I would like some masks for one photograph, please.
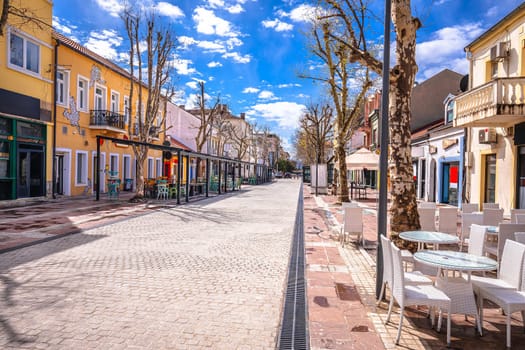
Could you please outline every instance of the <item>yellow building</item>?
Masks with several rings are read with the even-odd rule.
[[[129,73],[125,70],[59,33],[54,33],[57,54],[56,101],[56,148],[55,152],[56,178],[55,192],[59,194],[69,196],[91,194],[95,192],[97,152],[97,135],[132,141],[138,132],[137,100],[139,84],[134,84],[135,88],[132,107],[129,102],[130,84]],[[120,190],[135,190],[136,160],[131,146],[100,139],[99,188],[101,193],[106,192],[111,181],[120,183]],[[162,151],[150,150],[144,165],[144,175],[145,179],[163,176]],[[163,139],[161,124],[162,118],[160,114],[156,117],[156,126],[150,129],[151,142],[160,144]],[[147,98],[146,87],[142,86],[142,96],[144,102]]]
[[[28,15],[39,20],[28,22],[12,14],[8,15],[6,28],[0,37],[0,96],[0,200],[45,196],[51,193],[52,131],[53,71],[53,52],[51,27],[52,23],[52,2],[47,0],[35,0],[31,1],[11,0],[9,5],[25,9]],[[5,1],[0,0],[1,7]]]
[[[466,175],[466,197],[474,203],[497,202],[508,214],[512,208],[525,208],[525,32],[525,4],[521,4],[487,31],[465,48],[469,62],[469,83],[468,90],[455,98],[454,125],[466,128],[467,147],[465,157]]]

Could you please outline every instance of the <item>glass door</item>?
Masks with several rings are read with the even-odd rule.
[[[18,198],[44,196],[44,154],[42,146],[26,146],[27,148],[20,146],[18,153],[17,186],[18,194]]]
[[[484,195],[484,203],[495,203],[495,197],[496,175],[496,154],[490,154],[485,157],[485,172]]]

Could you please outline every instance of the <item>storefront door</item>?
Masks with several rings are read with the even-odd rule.
[[[44,153],[43,146],[39,145],[25,145],[19,145],[18,154],[17,184],[18,198],[29,197],[36,197],[44,195],[45,182],[44,171]]]

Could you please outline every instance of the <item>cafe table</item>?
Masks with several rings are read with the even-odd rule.
[[[417,230],[415,231],[405,231],[400,233],[399,237],[405,240],[418,243],[418,251],[423,249],[424,244],[433,244],[434,249],[439,249],[439,244],[454,244],[459,242],[459,238],[453,235],[441,232],[433,231]]]
[[[436,287],[444,292],[451,300],[451,308],[450,313],[455,314],[474,315],[476,320],[478,331],[481,336],[482,329],[471,281],[471,273],[475,271],[487,271],[496,270],[498,266],[496,261],[488,257],[475,255],[464,252],[445,250],[422,250],[414,253],[414,260],[421,263],[435,267],[437,267],[438,271],[435,283]],[[449,277],[449,271],[457,271],[466,273],[467,278],[461,277]]]

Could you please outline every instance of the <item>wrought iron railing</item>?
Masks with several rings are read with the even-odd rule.
[[[111,111],[107,110],[91,110],[90,117],[90,126],[104,126],[116,128],[124,130],[125,126],[125,116],[116,112]]]

